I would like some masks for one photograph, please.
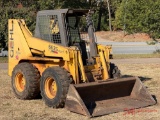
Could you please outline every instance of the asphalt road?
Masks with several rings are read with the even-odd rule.
[[[136,59],[111,59],[111,62],[117,64],[130,64],[128,63],[133,64],[149,64],[153,63],[157,64],[155,63],[160,63],[160,58],[138,58]],[[0,69],[4,69],[4,70],[8,69],[8,63],[0,63]]]
[[[103,42],[99,41],[98,43],[105,45],[112,45],[112,48],[113,54],[151,54],[157,50],[160,50],[160,43],[153,45],[149,45],[145,42],[106,42],[108,41]]]

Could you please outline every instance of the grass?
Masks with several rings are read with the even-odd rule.
[[[157,40],[154,40],[150,41],[145,42],[149,45],[154,45],[158,43],[158,41]]]
[[[113,59],[122,59],[135,58],[160,58],[160,54],[113,54]]]
[[[122,59],[135,58],[160,58],[160,54],[158,53],[154,53],[156,54],[113,54],[113,59]],[[8,61],[8,57],[0,57],[0,63],[7,63]]]
[[[0,63],[7,63],[8,61],[8,57],[0,57]]]
[[[11,119],[20,120],[35,120],[33,119],[42,120],[92,120],[84,116],[74,113],[68,111],[64,108],[60,109],[55,109],[47,107],[42,100],[43,99],[27,100],[23,100],[17,99],[13,93],[11,86],[10,76],[7,75],[7,70],[1,70],[0,68],[0,82],[1,80],[0,89],[0,120],[13,120]],[[124,64],[117,64],[123,75],[132,76],[138,76],[144,79],[143,83],[147,88],[151,94],[156,96],[157,100],[160,100],[160,84],[159,77],[160,79],[160,74],[156,74],[160,72],[160,64],[132,64],[126,63]],[[128,111],[133,113],[123,114],[127,112],[120,112],[112,114],[102,116],[93,118],[93,120],[115,120],[115,119],[120,120],[159,120],[160,116],[159,111],[160,111],[160,104],[144,108],[142,108],[142,112],[138,112],[138,109],[134,111]],[[155,110],[159,112],[148,112],[146,112],[150,110]]]

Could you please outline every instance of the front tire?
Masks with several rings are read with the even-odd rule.
[[[20,99],[33,99],[37,97],[40,93],[40,76],[39,72],[36,67],[29,63],[25,62],[23,63],[19,63],[21,64],[16,65],[12,73],[12,83],[11,81],[13,91],[16,97]]]
[[[63,107],[65,103],[66,97],[66,96],[68,92],[69,85],[71,81],[70,75],[66,70],[62,68],[57,66],[58,67],[51,67],[46,69],[43,73],[41,79],[40,85],[41,95],[47,106],[56,108]]]

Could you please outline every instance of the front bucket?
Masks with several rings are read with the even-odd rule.
[[[148,92],[146,88],[143,86],[141,81],[136,77],[131,77],[127,78],[123,78],[115,80],[109,80],[105,82],[103,81],[94,82],[78,84],[74,85],[72,84],[70,85],[66,100],[65,107],[69,110],[73,112],[85,115],[89,117],[96,116],[101,116],[101,115],[113,113],[130,109],[132,109],[144,107],[156,104],[156,102],[153,98]]]

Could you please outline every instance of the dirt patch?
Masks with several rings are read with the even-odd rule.
[[[12,91],[10,78],[7,74],[7,70],[4,70],[0,69],[0,99],[0,120],[14,120],[12,119],[19,120],[35,120],[33,119],[42,120],[90,120],[90,119],[86,117],[66,110],[65,108],[61,109],[55,109],[47,107],[41,99],[31,100],[20,100],[15,97]],[[118,63],[117,61],[117,64],[121,71],[123,75],[128,76],[139,76],[144,84],[150,92],[151,94],[156,96],[157,101],[159,101],[160,99],[160,79],[159,81],[160,75],[160,63],[150,63],[146,64],[142,63],[137,64],[131,63],[133,64],[127,63],[124,64],[120,62]],[[159,120],[160,116],[160,105],[158,104],[156,105],[140,109],[136,109],[131,111],[125,112],[121,112],[102,116],[94,118],[91,119],[96,120],[116,120],[114,119],[121,120]],[[126,109],[128,108],[123,108]]]
[[[0,63],[0,69],[8,69],[8,63]]]
[[[143,42],[150,41],[152,40],[148,34],[144,33],[137,33],[128,35],[126,34],[122,31],[110,31],[112,32],[108,31],[103,31],[99,32],[96,32],[96,36],[101,40],[115,41],[120,42]]]

